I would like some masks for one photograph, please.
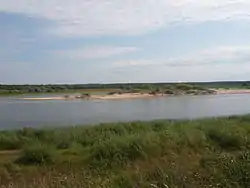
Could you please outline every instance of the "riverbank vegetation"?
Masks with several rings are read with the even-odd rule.
[[[250,115],[245,116],[237,116],[185,121],[177,121],[163,120],[147,122],[115,123],[103,124],[96,126],[83,126],[48,129],[37,129],[25,128],[21,130],[4,131],[0,132],[0,185],[4,188],[34,188],[57,188],[81,188],[87,187],[114,188],[145,188],[157,187],[162,188],[179,188],[183,187],[190,188],[209,187],[246,188],[250,187]]]
[[[118,95],[127,94],[131,94],[135,93],[155,95],[196,95],[213,94],[216,92],[213,90],[208,88],[193,84],[177,83],[179,84],[154,84],[130,84],[96,85],[95,86],[87,85],[32,85],[14,86],[0,85],[0,95],[4,96],[7,95],[28,94],[51,93],[69,93],[63,97],[69,99],[75,98],[82,99],[90,98],[90,94],[98,94],[102,93],[108,95],[120,94]],[[70,95],[70,93],[76,94],[78,93],[78,95]]]
[[[141,91],[150,91],[165,90],[170,92],[179,85],[188,85],[192,87],[207,89],[212,88],[222,88],[227,89],[231,88],[238,89],[250,89],[250,82],[246,81],[234,81],[230,82],[208,82],[178,83],[128,83],[106,84],[73,84],[69,85],[65,84],[57,85],[0,85],[0,95],[10,95],[25,94],[48,93],[68,93],[81,92],[85,93],[100,92],[116,92],[120,90],[123,91],[134,91],[132,90]]]

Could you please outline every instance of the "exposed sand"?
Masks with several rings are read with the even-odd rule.
[[[163,95],[153,95],[146,93],[143,94],[139,93],[125,93],[123,94],[105,95],[93,95],[88,99],[93,100],[107,100],[126,99],[130,99],[143,98],[147,98],[161,96]],[[218,89],[214,91],[216,91],[216,94],[250,94],[250,89]],[[55,97],[50,97],[36,98],[32,97],[34,98],[22,98],[22,100],[80,100],[82,99],[73,98]],[[164,94],[163,96],[165,96]]]
[[[41,98],[22,98],[22,100],[65,100],[65,98],[63,97],[45,97]]]
[[[250,89],[219,89],[214,91],[216,91],[216,94],[250,94]]]
[[[95,95],[97,96],[91,96],[90,100],[91,99],[95,99],[106,100],[123,99],[127,99],[140,98],[145,98],[154,97],[154,95],[147,94],[145,93],[146,94],[134,93],[129,93],[127,94],[121,94],[107,95],[101,96]]]
[[[106,95],[93,95],[88,99],[93,100],[107,100],[124,99],[128,99],[139,98],[143,98],[156,97],[153,95],[147,94],[133,93],[129,93],[127,94],[122,94]],[[80,100],[82,99],[72,98],[56,97],[50,97],[36,98],[32,97],[34,98],[22,98],[22,100]]]

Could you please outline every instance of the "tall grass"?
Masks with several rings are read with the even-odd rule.
[[[23,150],[20,157],[18,158],[17,162],[21,164],[30,165],[36,165],[51,164],[55,162],[55,152],[52,147],[44,145],[38,144],[34,144],[30,146],[28,146],[25,148]]]
[[[159,121],[104,124],[97,126],[83,126],[53,129],[36,129],[26,128],[21,130],[0,132],[0,162],[0,184],[6,187],[102,187],[185,187],[189,188],[202,187],[232,187],[243,188],[250,187],[250,116],[232,116],[234,117],[216,118],[187,121],[169,121],[165,120]]]

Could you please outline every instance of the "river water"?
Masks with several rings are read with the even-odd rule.
[[[22,100],[16,97],[0,97],[0,129],[13,129],[25,127],[35,127],[62,126],[83,124],[96,124],[102,122],[114,122],[125,121],[144,120],[167,119],[189,119],[230,115],[246,114],[250,113],[250,94],[240,94],[238,95],[220,95],[198,96],[186,96],[157,98],[137,99],[110,100],[96,101],[32,101]]]

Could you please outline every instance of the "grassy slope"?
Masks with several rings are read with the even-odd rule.
[[[105,124],[98,126],[63,128],[51,130],[40,130],[26,129],[8,132],[0,132],[0,186],[5,187],[12,187],[24,188],[28,187],[45,188],[63,187],[68,188],[96,187],[127,188],[138,187],[142,188],[157,187],[185,188],[211,187],[246,188],[250,186],[250,115],[240,117],[234,117],[188,121],[160,121]]]

